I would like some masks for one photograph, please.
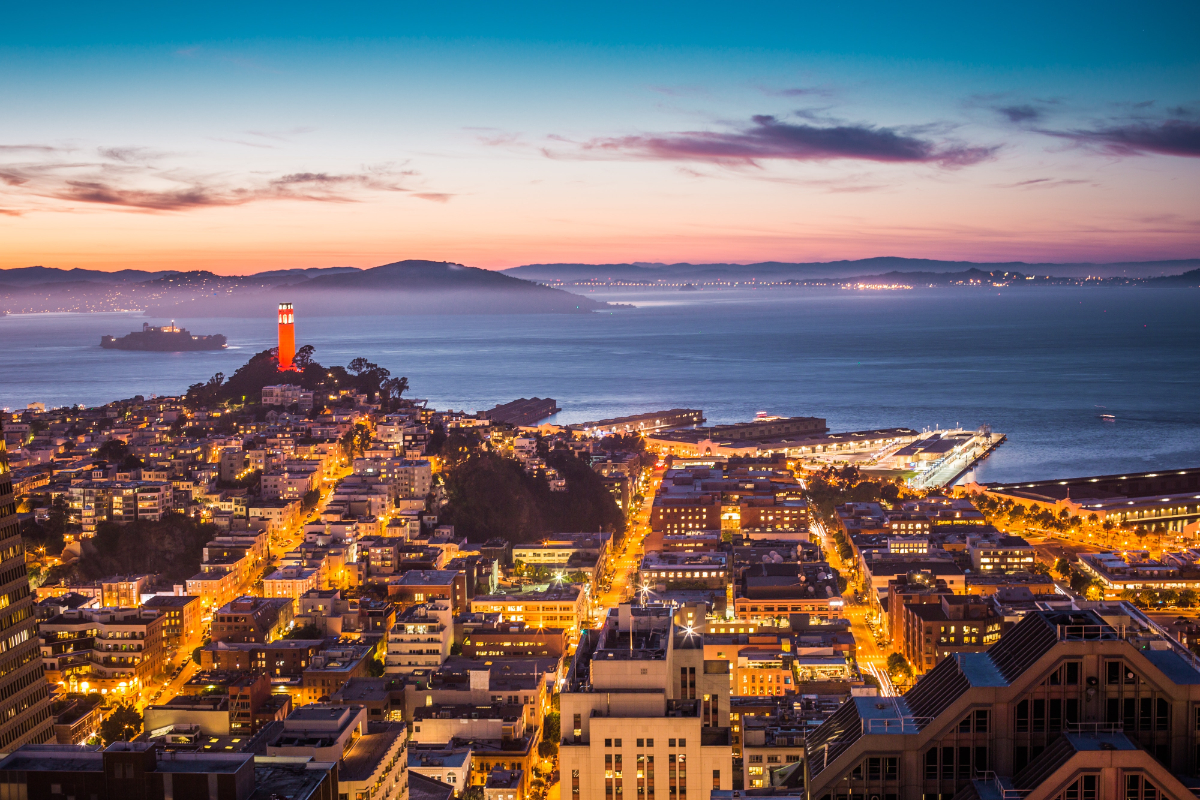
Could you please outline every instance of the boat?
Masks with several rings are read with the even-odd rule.
[[[220,350],[226,347],[226,338],[223,334],[203,335],[193,335],[186,329],[176,326],[172,320],[170,325],[157,327],[144,323],[141,331],[136,331],[119,338],[110,335],[102,336],[100,346],[106,349],[171,352]]]
[[[1107,422],[1114,422],[1116,419],[1115,415],[1106,413],[1098,415],[1101,420]]]

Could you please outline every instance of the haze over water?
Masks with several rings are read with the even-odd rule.
[[[1009,440],[975,471],[980,481],[1017,480],[1200,466],[1200,294],[1190,290],[1039,288],[1035,289],[940,289],[888,292],[799,289],[709,292],[631,290],[588,293],[597,299],[638,304],[637,308],[587,315],[312,317],[297,307],[297,343],[314,345],[321,364],[344,364],[359,354],[409,378],[412,397],[427,398],[434,407],[479,410],[520,397],[553,396],[563,410],[553,421],[567,423],[676,407],[702,407],[710,423],[745,421],[758,412],[825,417],[832,431],[901,426],[921,428],[990,425]],[[232,347],[223,352],[163,354],[101,350],[98,338],[168,321],[134,314],[22,315],[0,318],[0,406],[96,404],[140,394],[176,394],[220,371],[229,376],[254,353],[275,345],[274,308],[264,307],[261,319],[177,319],[194,334],[225,333]],[[1116,415],[1116,422],[1102,422],[1101,413]]]

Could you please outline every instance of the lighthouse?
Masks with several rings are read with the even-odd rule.
[[[293,363],[295,352],[294,314],[292,303],[280,303],[278,309],[278,361],[280,371],[294,370]]]

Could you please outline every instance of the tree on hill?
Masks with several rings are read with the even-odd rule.
[[[312,391],[322,398],[337,394],[344,389],[360,392],[391,402],[399,400],[401,394],[408,389],[407,377],[391,378],[389,370],[360,357],[350,361],[350,370],[340,366],[325,367],[313,359],[315,348],[311,345],[305,345],[298,350],[293,360],[293,370],[279,369],[277,348],[259,352],[227,378],[221,373],[217,373],[206,383],[198,383],[188,387],[187,402],[200,405],[211,405],[228,402],[258,403],[263,387],[281,384],[293,384]]]
[[[546,461],[567,480],[567,492],[551,492],[544,476],[528,476],[518,462],[493,453],[474,451],[455,465],[448,465],[445,480],[447,503],[438,518],[475,542],[499,536],[514,542],[528,542],[555,531],[607,531],[618,534],[624,531],[624,516],[599,476],[586,464],[567,451],[552,451]]]
[[[218,534],[216,527],[210,523],[203,523],[181,514],[167,513],[160,521],[138,520],[124,524],[105,522],[98,524],[95,537],[86,541],[85,557],[80,560],[77,568],[84,579],[96,579],[115,574],[159,574],[173,581],[182,581],[194,575],[201,560],[204,545]]]

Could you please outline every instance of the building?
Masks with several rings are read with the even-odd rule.
[[[271,598],[289,598],[294,600],[313,590],[322,588],[320,570],[312,567],[298,565],[283,567],[273,572],[264,579],[263,596]]]
[[[1130,526],[1141,525],[1153,530],[1180,532],[1200,517],[1200,468],[1038,481],[1014,484],[969,484],[963,488],[972,493],[984,492],[997,499],[1005,499],[1029,507],[1049,510],[1057,515],[1065,512],[1069,515],[1087,518],[1094,513],[1100,521],[1112,521],[1119,525]]]
[[[409,771],[441,782],[451,787],[456,795],[469,785],[472,757],[471,747],[452,748],[439,745],[421,745],[415,744],[409,747],[408,756],[408,765]]]
[[[588,631],[580,642],[570,683],[560,693],[561,725],[560,769],[563,800],[599,800],[623,796],[648,798],[653,795],[680,800],[709,800],[711,790],[732,788],[732,756],[729,700],[729,661],[705,659],[701,636],[675,626],[670,608],[642,608],[624,604],[610,611],[600,629]]]
[[[502,624],[478,626],[464,632],[462,644],[462,656],[472,658],[527,658],[542,657],[561,658],[567,651],[569,641],[568,628],[535,628],[524,625]]]
[[[651,507],[650,526],[653,533],[667,535],[677,535],[695,532],[721,530],[722,509],[719,497],[711,494],[701,494],[674,496],[660,493],[656,495]]]
[[[978,596],[942,594],[934,603],[904,603],[899,611],[903,619],[902,629],[893,632],[897,650],[902,652],[917,673],[927,672],[954,653],[981,651],[1000,640],[1003,620],[992,603]]]
[[[839,619],[843,605],[837,571],[824,562],[809,563],[764,563],[747,567],[735,587],[734,604],[736,619],[751,622],[765,621],[802,613],[825,620]]]
[[[319,462],[305,462],[289,461],[284,466],[264,472],[260,480],[262,500],[301,500],[319,488],[322,470]]]
[[[203,612],[202,597],[188,595],[154,595],[141,605],[145,608],[157,611],[162,619],[162,631],[164,646],[169,650],[180,647],[199,635],[201,631],[201,619]]]
[[[399,576],[389,579],[387,585],[389,598],[405,605],[421,604],[432,601],[443,600],[449,603],[454,615],[467,610],[466,576],[459,570],[408,570]]]
[[[1018,536],[1004,536],[968,536],[966,548],[971,557],[973,568],[976,573],[1006,573],[1022,571],[1030,572],[1036,561],[1035,550],[1026,540]]]
[[[683,586],[687,588],[719,589],[723,591],[729,580],[727,554],[714,552],[671,552],[651,551],[645,555],[640,565],[639,574],[641,585],[653,589],[665,589],[675,586]]]
[[[537,543],[512,546],[512,559],[529,567],[540,567],[555,571],[573,572],[582,570],[595,577],[604,571],[610,552],[612,535],[608,533],[563,533],[545,537]]]
[[[365,708],[356,706],[309,705],[295,710],[284,721],[268,727],[262,734],[267,740],[266,751],[268,756],[287,758],[310,758],[317,762],[337,764],[337,791],[349,798],[371,798],[375,800],[408,800],[406,726],[402,723],[368,722]]]
[[[587,616],[587,589],[578,585],[564,584],[540,591],[478,596],[471,601],[472,613],[499,614],[502,622],[520,623],[529,628],[565,628],[572,637],[580,630],[581,621]]]
[[[418,669],[438,669],[449,655],[454,634],[454,618],[448,601],[435,601],[408,608],[397,617],[388,635],[384,669],[386,674],[409,674]]]
[[[374,655],[375,645],[339,643],[322,649],[310,658],[308,666],[303,670],[301,685],[295,695],[303,702],[326,702],[352,678],[367,676],[369,664]]]
[[[1191,589],[1200,590],[1200,578],[1190,567],[1185,578],[1184,568],[1191,566],[1176,560],[1162,562],[1150,559],[1147,551],[1126,551],[1120,552],[1085,553],[1079,555],[1078,565],[1087,573],[1099,580],[1104,587],[1105,597],[1111,599],[1117,597],[1124,591],[1154,591]]]
[[[55,715],[54,724],[54,739],[58,744],[75,745],[83,744],[98,732],[103,716],[102,696],[94,693],[87,695],[75,695],[65,700],[55,701],[53,709]]]
[[[85,691],[89,688],[103,694],[136,695],[147,682],[162,669],[164,654],[161,616],[157,610],[101,608],[69,610],[38,624],[38,638],[47,679],[54,683],[77,683]]]
[[[1200,732],[1196,725],[1196,708],[1200,693],[1200,670],[1194,657],[1133,606],[1094,604],[1086,610],[1030,612],[986,652],[955,654],[938,665],[902,696],[883,702],[874,697],[852,697],[806,737],[806,785],[810,798],[832,800],[838,793],[916,798],[944,795],[978,798],[1020,797],[1026,800],[1152,798],[1190,798],[1191,790],[1176,776],[1196,774]]]
[[[524,772],[520,769],[509,769],[495,768],[488,774],[484,789],[484,800],[522,800],[526,795]]]
[[[299,677],[324,645],[324,640],[284,639],[264,644],[246,643],[212,642],[201,649],[200,669],[241,672],[259,672],[274,677],[288,676]]]
[[[139,481],[97,480],[84,480],[71,485],[67,492],[70,511],[69,519],[81,525],[85,536],[94,535],[98,523],[107,521],[126,523],[141,519],[157,521],[172,508],[174,497],[173,484],[168,481],[143,480]]]
[[[223,606],[213,614],[211,626],[211,641],[264,643],[280,637],[292,624],[294,603],[290,597],[261,597],[243,596]]]
[[[571,430],[577,431],[590,436],[602,436],[613,434],[646,433],[676,428],[690,427],[705,422],[702,410],[696,409],[672,409],[664,411],[582,423],[569,426]]]
[[[226,752],[164,752],[158,743],[118,741],[102,751],[97,745],[25,745],[0,761],[0,797],[45,800],[72,797],[100,800],[126,800],[130,798],[209,798],[213,800],[245,800],[285,796],[292,800],[336,800],[338,780],[334,763],[268,760],[256,761],[254,754]]]
[[[807,533],[810,526],[810,514],[807,502],[799,499],[777,499],[773,497],[748,497],[740,499],[739,508],[739,525],[741,530],[759,532],[794,532]]]

